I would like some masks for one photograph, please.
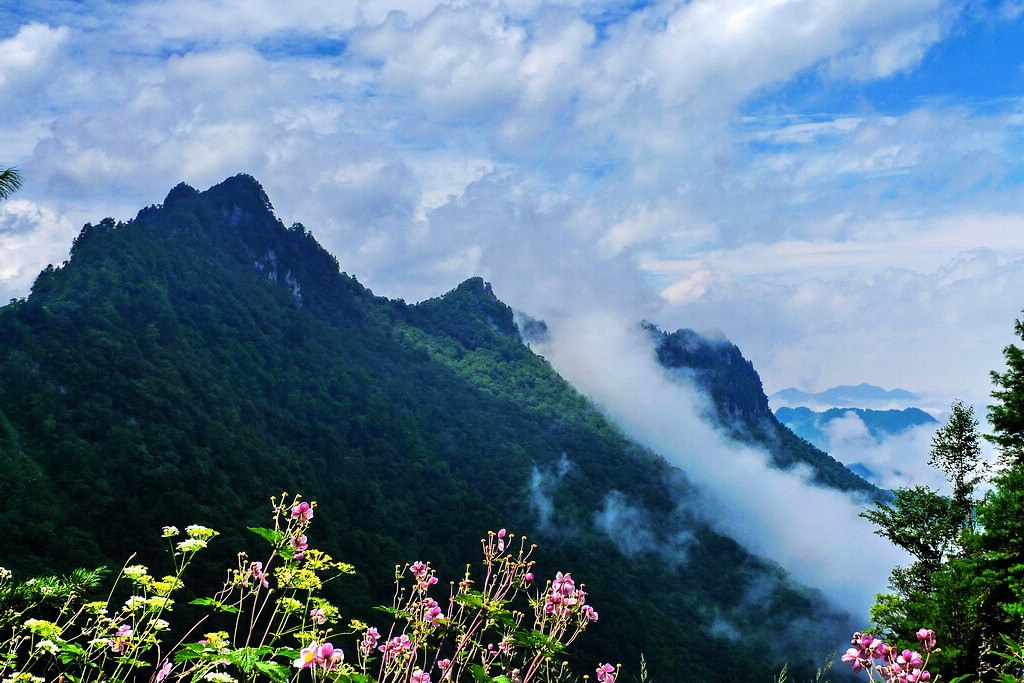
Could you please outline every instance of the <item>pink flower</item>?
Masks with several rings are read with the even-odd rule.
[[[451,666],[451,659],[444,659],[440,660],[436,663],[437,667],[443,671],[447,671]]]
[[[584,604],[581,609],[582,613],[586,615],[589,621],[596,622],[598,619],[598,613],[589,605]]]
[[[934,631],[929,629],[921,628],[916,635],[922,646],[926,651],[930,651],[934,649],[936,645],[936,637]]]
[[[614,683],[615,679],[615,667],[609,663],[605,663],[596,669],[597,675],[597,681],[600,683]]]
[[[318,666],[330,670],[336,668],[344,659],[344,653],[339,649],[335,649],[330,642],[319,645],[316,641],[312,641],[311,643],[300,651],[300,656],[292,664],[297,668],[302,669],[314,666]]]
[[[854,647],[848,649],[846,653],[841,657],[841,661],[845,663],[852,663],[853,672],[858,672],[865,666],[871,667],[871,663],[870,659],[866,659],[863,655],[864,651],[858,648]]]
[[[431,683],[429,673],[425,672],[420,669],[416,669],[411,676],[410,683]]]
[[[324,623],[326,616],[324,610],[319,608],[315,608],[310,611],[310,615],[312,622],[319,624]]]
[[[575,586],[570,574],[563,574],[558,572],[555,579],[552,584],[552,589],[554,592],[561,593],[562,596],[570,596],[575,590]]]
[[[431,623],[435,622],[442,617],[442,611],[436,601],[430,598],[426,599],[422,603],[424,610],[424,620]]]
[[[132,637],[133,633],[133,629],[129,625],[125,624],[120,626],[112,638],[108,639],[108,644],[113,652],[123,652],[128,644],[128,639]]]
[[[303,523],[309,523],[314,515],[312,506],[308,503],[302,502],[295,505],[291,508],[291,514],[293,519],[296,519]]]
[[[344,659],[344,655],[343,651],[339,649],[335,649],[331,643],[325,643],[317,649],[317,664],[321,665],[325,668],[331,670],[337,667]]]
[[[504,551],[505,547],[505,538],[507,534],[505,528],[501,528],[497,534],[498,543],[497,545],[499,552]]]
[[[416,579],[421,580],[427,575],[428,569],[428,565],[419,561],[415,561],[409,568],[413,574]]]
[[[308,549],[307,537],[304,535],[299,535],[301,536],[291,538],[289,541],[289,545],[297,552],[294,554],[295,559],[302,559],[304,556],[304,551]]]
[[[528,583],[533,581],[534,580],[534,576],[532,572],[527,572],[523,577],[523,579],[524,583]]]
[[[407,634],[403,634],[388,641],[383,645],[379,649],[386,654],[390,654],[401,655],[407,653],[412,647],[412,643]]]
[[[379,633],[377,629],[373,627],[369,627],[366,631],[363,636],[360,646],[360,650],[364,656],[369,656],[376,647],[379,637]]]
[[[313,641],[300,651],[299,658],[293,661],[293,666],[299,669],[303,669],[311,666],[315,664],[317,659],[319,647],[316,641]]]
[[[264,588],[269,588],[269,584],[266,573],[263,570],[263,564],[260,562],[253,562],[249,572],[254,580],[259,581]],[[248,577],[246,577],[246,584],[248,581]]]
[[[917,651],[905,650],[896,659],[897,663],[906,668],[920,668],[923,664],[923,660],[921,656]]]
[[[159,683],[161,681],[168,675],[173,667],[169,661],[165,661],[162,666],[160,670],[157,672],[155,680]]]

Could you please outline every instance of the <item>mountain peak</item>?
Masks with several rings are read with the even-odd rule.
[[[163,206],[171,208],[181,205],[188,201],[200,197],[199,191],[186,183],[181,182],[170,191],[164,201]]]
[[[499,300],[493,291],[491,284],[486,281],[482,277],[476,276],[468,279],[459,284],[454,290],[444,295],[446,297],[452,295],[457,292],[465,294],[474,295],[484,300],[493,302]]]
[[[764,395],[760,378],[750,361],[744,358],[739,348],[729,340],[708,338],[691,329],[681,329],[668,334],[647,321],[641,324],[655,338],[657,359],[664,367],[684,372],[694,380],[696,384],[711,395],[720,412],[719,419],[724,423],[731,423],[739,416],[752,420],[762,420],[771,414],[767,399]]]
[[[223,207],[229,205],[236,206],[241,210],[253,213],[266,212],[273,214],[274,209],[262,185],[252,176],[244,173],[235,175],[212,187],[202,194],[216,205]]]
[[[451,323],[452,320],[480,320],[503,336],[513,339],[517,343],[521,343],[521,338],[514,320],[514,311],[496,296],[491,285],[480,277],[473,277],[464,281],[452,290],[441,296],[421,302],[416,307],[421,313],[433,316],[442,329],[471,348],[478,346],[482,341],[475,332],[468,336]]]

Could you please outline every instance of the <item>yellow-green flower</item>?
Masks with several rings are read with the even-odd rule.
[[[192,538],[206,541],[211,539],[220,533],[205,526],[192,524],[186,527],[185,532]]]
[[[204,679],[213,683],[237,683],[235,678],[224,672],[209,672],[204,677]]]
[[[177,544],[177,550],[184,553],[187,552],[195,552],[208,546],[205,540],[194,538],[190,538]]]
[[[96,601],[94,602],[87,603],[82,607],[87,611],[96,615],[103,615],[108,612],[107,603],[102,601]]]
[[[173,600],[162,596],[152,596],[146,601],[151,610],[156,611],[163,609],[169,610],[172,609]]]
[[[148,569],[144,566],[140,565],[128,566],[123,570],[123,574],[127,577],[134,583],[139,586],[146,586],[153,581],[153,577],[148,574]]]
[[[33,633],[45,639],[50,639],[57,638],[62,634],[62,629],[53,622],[31,618],[24,622],[24,626]]]
[[[26,672],[15,673],[13,676],[2,679],[2,683],[46,683],[44,678],[32,675]]]
[[[49,639],[45,639],[40,641],[36,646],[37,649],[45,651],[51,654],[55,654],[61,650],[53,641]]]
[[[283,611],[287,613],[292,613],[301,611],[303,608],[303,604],[294,598],[286,597],[280,599],[278,603]]]

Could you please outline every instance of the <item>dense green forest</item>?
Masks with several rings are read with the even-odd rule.
[[[0,563],[24,576],[102,565],[120,566],[133,551],[148,563],[160,561],[162,526],[200,523],[221,531],[199,573],[211,578],[251,541],[244,527],[263,522],[266,499],[285,490],[318,501],[315,544],[356,567],[357,574],[336,585],[335,601],[352,615],[372,621],[371,605],[387,602],[395,564],[428,558],[445,578],[459,577],[486,530],[508,527],[539,542],[538,573],[569,570],[585,583],[601,618],[572,649],[584,661],[620,661],[633,676],[643,653],[654,680],[735,680],[769,680],[786,661],[793,676],[808,675],[848,638],[850,619],[818,593],[790,582],[783,569],[753,556],[700,520],[686,475],[628,439],[524,343],[510,311],[481,279],[470,279],[443,296],[413,305],[376,296],[345,272],[302,225],[283,226],[256,180],[237,175],[202,193],[184,184],[125,224],[108,219],[83,227],[65,264],[42,271],[28,296],[0,309],[0,490],[4,496]],[[876,491],[772,421],[757,375],[742,357],[722,372],[742,372],[736,382],[715,380],[717,357],[682,354],[669,334],[658,352],[666,366],[697,368],[709,392],[725,391],[721,419],[741,413],[744,400],[760,405],[750,425],[768,421],[777,465],[812,461],[824,483],[871,494]],[[597,519],[613,503],[645,523],[649,546],[619,549]],[[740,439],[764,439],[760,426],[737,428]],[[773,655],[721,656],[739,649]]]

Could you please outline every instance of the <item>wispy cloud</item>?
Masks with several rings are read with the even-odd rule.
[[[616,315],[585,313],[553,324],[551,339],[539,349],[568,378],[629,432],[631,437],[667,458],[670,463],[683,469],[702,494],[692,510],[755,553],[778,562],[804,584],[821,589],[838,604],[856,614],[866,614],[876,592],[884,589],[891,568],[906,560],[902,553],[874,534],[870,523],[857,516],[865,504],[837,491],[812,485],[807,474],[797,470],[783,472],[767,466],[767,453],[731,440],[700,418],[703,398],[693,388],[669,380],[656,361],[650,337]]]
[[[988,9],[956,0],[767,2],[762,0],[618,1],[276,3],[209,0],[75,3],[29,2],[0,5],[0,163],[18,164],[29,181],[18,197],[34,206],[0,236],[2,298],[24,295],[39,268],[62,261],[80,225],[110,215],[125,220],[183,180],[202,189],[242,170],[260,179],[285,222],[301,221],[359,278],[380,293],[413,300],[435,295],[468,276],[483,275],[515,306],[543,318],[570,299],[612,300],[665,325],[721,329],[755,360],[769,387],[871,382],[981,395],[1016,312],[1024,265],[1016,238],[1024,168],[1019,151],[1024,135],[1019,97],[953,100],[936,83],[929,56],[1015,28],[1022,19],[1012,4]],[[900,97],[909,83],[918,95]]]

